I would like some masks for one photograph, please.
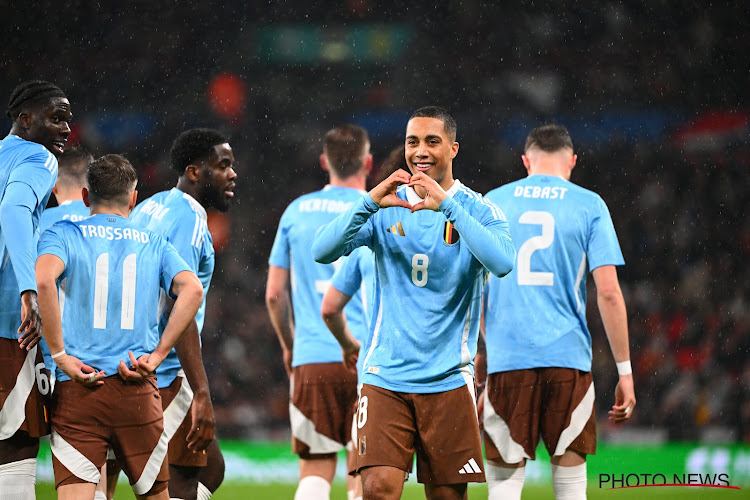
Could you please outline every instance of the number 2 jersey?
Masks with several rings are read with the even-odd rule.
[[[375,280],[371,324],[360,382],[399,392],[424,393],[445,392],[473,382],[473,365],[478,335],[482,288],[487,270],[502,276],[511,270],[515,255],[507,225],[499,208],[456,180],[437,211],[423,210],[411,213],[409,209],[399,207],[379,208],[368,195],[317,234],[312,255],[325,262],[349,253],[359,246],[369,246],[375,256]],[[412,188],[402,185],[397,192],[400,198],[415,204],[421,200]]]
[[[106,376],[116,375],[120,359],[129,364],[128,350],[132,350],[136,358],[153,350],[159,341],[158,319],[160,290],[170,290],[173,278],[180,272],[191,269],[167,240],[134,224],[127,218],[115,215],[98,214],[79,222],[60,221],[45,231],[39,239],[38,255],[49,254],[60,257],[66,268],[57,281],[65,351],[98,370],[104,370]],[[70,380],[61,370],[56,370],[57,381]]]
[[[542,367],[560,367],[590,371],[592,355],[590,334],[586,321],[586,277],[588,271],[604,265],[623,265],[624,261],[609,211],[599,195],[561,178],[547,175],[533,175],[498,188],[488,193],[486,198],[503,206],[517,252],[517,263],[512,272],[502,280],[490,279],[487,285],[485,320],[487,347],[488,373]]]

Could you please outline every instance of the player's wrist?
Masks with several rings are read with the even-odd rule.
[[[619,376],[623,376],[632,375],[632,369],[631,360],[621,362],[617,362],[616,365]]]

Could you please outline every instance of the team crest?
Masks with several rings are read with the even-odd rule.
[[[364,456],[366,452],[366,436],[358,436],[358,455],[360,456]]]
[[[458,232],[450,221],[446,221],[443,230],[443,237],[445,244],[452,245],[458,242],[460,236]]]

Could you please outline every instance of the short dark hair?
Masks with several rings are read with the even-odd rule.
[[[137,182],[137,174],[134,168],[124,156],[117,154],[108,154],[97,159],[89,165],[86,177],[89,194],[89,202],[93,204],[105,201],[123,204],[127,204],[128,198],[135,187]]]
[[[12,92],[9,101],[7,111],[7,115],[11,120],[15,121],[22,112],[30,109],[40,104],[45,103],[56,97],[66,98],[65,93],[57,85],[41,80],[29,80],[18,85]]]
[[[57,183],[70,188],[82,187],[86,186],[86,178],[88,166],[95,160],[90,152],[81,146],[74,146],[64,150],[62,154],[58,157],[58,176]]]
[[[545,152],[551,153],[568,148],[574,150],[571,137],[566,127],[554,124],[548,124],[533,129],[529,134],[526,140],[524,151],[528,151],[533,148],[537,148]]]
[[[455,120],[446,109],[438,106],[425,106],[414,112],[410,118],[423,117],[440,119],[444,123],[444,128],[451,141],[455,141],[457,136],[457,125]]]
[[[355,174],[362,168],[365,157],[368,153],[369,137],[365,129],[357,125],[345,124],[329,130],[324,137],[324,153],[330,168],[338,178],[345,179]]]
[[[181,175],[185,173],[186,168],[190,165],[208,158],[215,152],[214,146],[230,142],[227,138],[217,130],[206,128],[194,128],[183,132],[174,140],[170,153],[171,163],[171,167]]]

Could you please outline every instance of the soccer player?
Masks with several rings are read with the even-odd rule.
[[[206,295],[195,319],[184,336],[157,371],[158,384],[163,399],[165,419],[165,439],[169,440],[170,496],[186,500],[208,500],[224,479],[224,460],[214,434],[215,420],[206,373],[202,360],[200,336],[205,317],[206,297],[214,270],[215,256],[212,238],[207,226],[207,207],[226,212],[230,207],[237,177],[235,159],[228,139],[216,130],[201,128],[186,130],[176,138],[170,152],[171,166],[179,175],[176,187],[156,194],[137,205],[131,217],[132,221],[166,237],[201,280]],[[159,326],[164,327],[169,316],[169,308],[165,308]]]
[[[82,188],[86,186],[85,181],[88,166],[94,159],[90,152],[78,145],[64,150],[58,158],[58,178],[52,191],[59,205],[45,210],[41,217],[39,225],[40,234],[54,223],[60,220],[69,220],[74,222],[89,217],[90,211],[83,201],[82,196]]]
[[[311,251],[318,262],[331,262],[361,246],[368,246],[375,253],[375,286],[367,353],[364,360],[358,416],[358,468],[362,478],[365,498],[400,498],[405,472],[409,470],[416,451],[418,480],[424,484],[427,498],[465,499],[468,482],[483,482],[480,436],[476,412],[472,361],[477,343],[482,285],[488,271],[502,277],[511,270],[516,255],[501,210],[453,178],[453,160],[458,152],[455,121],[443,108],[428,106],[415,111],[406,127],[405,156],[412,175],[402,170],[396,171],[316,235]]]
[[[609,413],[610,421],[622,422],[630,418],[636,402],[630,363],[626,310],[616,271],[624,262],[607,205],[597,194],[569,182],[577,158],[569,133],[563,126],[547,125],[533,130],[528,136],[522,158],[529,177],[500,187],[488,193],[487,198],[503,207],[508,218],[518,258],[514,271],[503,280],[491,279],[488,284],[485,314],[488,378],[483,411],[490,499],[520,499],[523,485],[525,461],[534,458],[540,434],[551,457],[553,486],[557,499],[586,498],[586,455],[595,453],[596,440],[594,406],[594,389],[590,371],[592,358],[591,337],[586,322],[586,271],[591,270],[596,285],[598,306],[620,377],[615,392],[615,403]]]
[[[326,132],[320,165],[330,175],[330,184],[323,189],[299,197],[288,206],[281,218],[269,260],[269,268],[266,292],[266,303],[273,326],[281,343],[284,365],[291,379],[290,412],[293,440],[292,451],[300,456],[300,480],[294,499],[328,499],[336,467],[336,454],[351,440],[351,427],[356,399],[356,373],[342,364],[341,349],[321,318],[321,300],[329,285],[334,271],[334,265],[316,263],[309,252],[316,231],[365,195],[366,178],[372,167],[369,138],[365,129],[352,125],[342,125]]]
[[[121,155],[106,155],[93,162],[88,169],[84,201],[91,209],[91,217],[78,222],[60,221],[46,231],[39,240],[36,274],[45,337],[57,367],[57,383],[52,398],[50,417],[52,425],[51,445],[58,499],[92,498],[109,446],[115,450],[138,498],[168,499],[165,443],[160,442],[163,426],[161,402],[153,373],[192,321],[202,301],[202,284],[167,240],[132,223],[127,217],[135,205],[137,176],[131,164]],[[172,314],[160,337],[158,327],[159,294],[162,288],[176,298]]]
[[[58,167],[56,157],[60,155],[70,133],[71,106],[63,91],[53,83],[33,79],[18,85],[11,94],[7,113],[12,122],[11,133],[0,142],[0,300],[4,306],[0,309],[0,499],[33,499],[36,469],[36,458],[39,447],[38,437],[49,433],[44,411],[44,397],[49,391],[49,379],[42,360],[41,349],[36,345],[41,337],[41,325],[34,268],[38,224],[56,180]]]

